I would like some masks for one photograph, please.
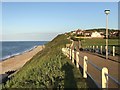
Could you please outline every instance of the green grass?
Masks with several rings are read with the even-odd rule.
[[[59,35],[53,40],[47,44],[46,43],[46,48],[42,51],[37,54],[28,62],[21,68],[19,72],[18,72],[8,81],[7,82],[4,86],[6,88],[40,88],[44,89],[53,88],[87,88],[88,86],[85,80],[85,79],[82,78],[82,74],[80,72],[76,67],[76,66],[72,64],[70,60],[64,55],[63,54],[61,50],[67,43],[71,43],[65,38],[68,38],[64,35]]]
[[[92,38],[90,39],[85,39],[81,41],[82,43],[82,47],[85,48],[87,46],[94,46],[92,45],[96,46],[99,46],[100,49],[100,45],[101,47],[102,45],[105,50],[106,40],[107,39],[100,39]],[[119,53],[119,47],[118,40],[120,39],[108,39],[108,45],[110,50],[112,51],[112,46],[115,46],[116,48],[116,53]]]
[[[101,46],[101,45],[105,46],[106,42],[106,39],[96,39],[93,38],[89,39],[85,39],[81,41],[84,48],[84,46],[96,45]],[[118,45],[118,39],[109,39],[108,42],[110,46],[113,45]]]

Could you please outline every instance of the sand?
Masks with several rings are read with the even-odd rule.
[[[0,73],[1,74],[5,74],[5,72],[13,70],[18,70],[22,67],[23,67],[25,63],[29,61],[32,57],[44,48],[44,46],[39,46],[37,47],[32,50],[19,55],[12,57],[0,62],[0,68],[1,66]]]

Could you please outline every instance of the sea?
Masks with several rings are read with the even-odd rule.
[[[0,43],[1,47],[2,45],[2,49],[0,46],[0,62],[1,61],[14,56],[19,55],[26,52],[31,50],[40,45],[43,45],[49,42],[50,41],[3,41],[1,42]]]

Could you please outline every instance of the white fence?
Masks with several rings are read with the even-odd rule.
[[[101,79],[102,83],[101,81],[101,86],[97,83],[94,81],[96,80],[93,80],[96,84],[99,88],[108,88],[108,78],[112,80],[113,81],[115,82],[113,83],[117,83],[115,84],[120,85],[120,82],[114,78],[110,75],[108,73],[108,69],[105,67],[101,68],[96,65],[89,60],[88,61],[88,57],[86,56],[84,56],[83,59],[83,77],[86,78],[88,77],[86,76],[91,74],[88,73],[87,67],[88,69],[88,63],[92,65],[93,67],[101,72]],[[73,61],[71,62],[74,63],[75,57],[75,51],[68,48],[62,48],[62,52]],[[76,51],[76,67],[79,68],[79,52]]]
[[[94,46],[86,46],[86,48],[89,48],[95,50],[96,49],[100,49],[100,53],[102,54],[103,53],[103,49],[106,49],[106,46],[100,46],[96,45],[98,46],[92,45]],[[115,56],[116,49],[115,46],[112,46],[112,50],[111,53],[112,51],[112,56]]]

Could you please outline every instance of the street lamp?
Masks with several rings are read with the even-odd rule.
[[[106,10],[104,11],[106,15],[106,59],[108,59],[108,14],[110,14],[110,10]]]

